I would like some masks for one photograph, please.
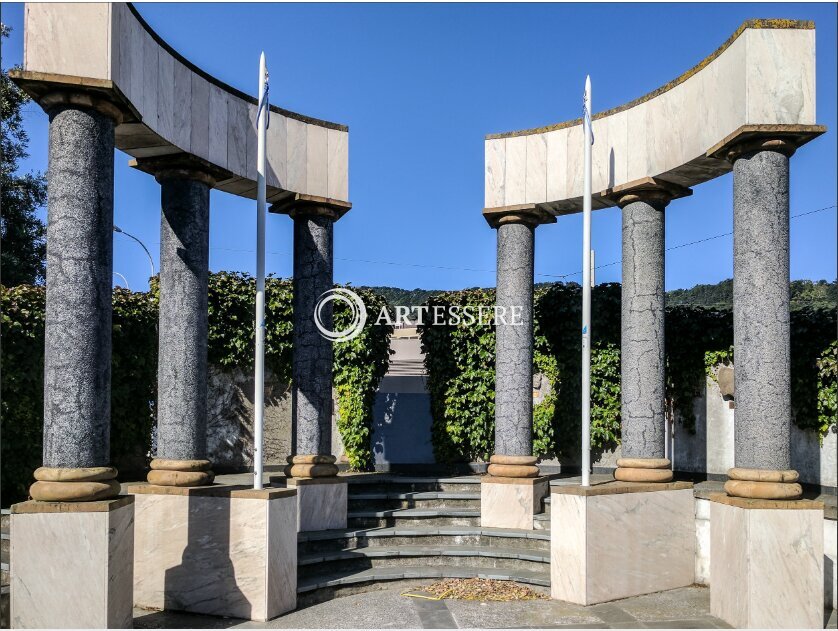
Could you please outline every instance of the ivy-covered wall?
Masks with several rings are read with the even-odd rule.
[[[2,371],[0,377],[2,392],[2,505],[24,498],[34,470],[41,464],[43,412],[44,286],[23,286],[8,288],[0,286],[0,307],[2,311]],[[151,291],[145,293],[114,289],[111,451],[112,462],[125,473],[142,471],[147,462],[155,411],[157,368],[157,285],[152,283]],[[373,465],[369,438],[372,421],[372,404],[378,384],[388,368],[390,327],[375,324],[372,316],[361,334],[350,342],[335,344],[334,384],[338,394],[339,429],[351,467],[366,470]],[[209,363],[224,368],[252,371],[254,348],[253,311],[254,279],[246,274],[222,272],[209,275]],[[292,350],[292,281],[270,277],[266,284],[266,366],[279,381],[290,382]],[[369,313],[377,314],[385,300],[370,290],[355,290],[364,300]],[[335,322],[338,329],[350,318],[346,304],[335,302]]]
[[[436,459],[440,462],[486,460],[493,450],[494,346],[494,326],[469,326],[461,325],[420,326],[433,416],[432,437]],[[546,398],[534,407],[533,453],[546,458],[572,456],[578,451],[580,437],[581,365],[581,290],[578,284],[558,284],[537,289],[534,304],[534,371],[547,377],[553,386]],[[695,424],[693,401],[702,394],[706,377],[714,366],[733,360],[732,312],[728,311],[678,305],[666,310],[667,388],[667,407],[690,431]],[[792,402],[797,426],[823,434],[836,423],[836,390],[838,386],[838,347],[835,342],[836,320],[835,310],[805,308],[791,312]],[[595,450],[614,448],[620,440],[620,284],[601,284],[592,290],[592,396],[591,443]],[[428,300],[429,306],[494,305],[494,290],[474,289],[440,294]]]

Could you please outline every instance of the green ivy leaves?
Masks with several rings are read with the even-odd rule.
[[[494,327],[443,324],[420,326],[433,416],[432,438],[437,459],[440,463],[488,459],[494,447]],[[533,411],[533,454],[546,457],[576,453],[580,444],[581,384],[581,288],[575,283],[538,286],[534,299],[534,372],[544,374],[552,385],[552,391]],[[678,305],[666,309],[667,407],[688,430],[694,430],[693,400],[703,392],[705,378],[716,365],[733,362],[733,326],[731,310]],[[806,308],[791,311],[791,350],[792,402],[797,426],[824,434],[836,424],[838,385],[838,347],[834,341],[825,351],[826,343],[835,338],[836,318],[835,310]],[[620,284],[600,284],[592,290],[592,383],[591,444],[594,449],[609,449],[620,442]],[[460,306],[494,305],[494,290],[471,289],[437,294],[428,300],[427,305]]]
[[[45,287],[23,285],[11,288],[0,286],[0,306],[2,310],[2,435],[2,492],[4,504],[25,498],[33,470],[41,465],[43,411],[44,319]],[[153,279],[148,294],[117,288],[113,292],[111,461],[124,473],[141,470],[146,465],[155,413],[157,370],[158,283]],[[369,290],[359,290],[371,316],[361,334],[352,341],[334,345],[334,382],[338,398],[339,428],[351,467],[364,470],[372,466],[370,443],[375,392],[389,362],[389,326],[375,324],[375,317],[385,303],[382,297]],[[246,274],[231,272],[209,274],[208,303],[208,360],[215,365],[252,371],[255,349],[254,316],[255,279]],[[266,365],[280,381],[291,381],[292,341],[292,282],[287,279],[266,279]],[[339,329],[349,323],[348,307],[338,301],[334,317]]]
[[[371,449],[371,439],[374,403],[378,386],[389,365],[389,339],[393,326],[376,323],[376,318],[386,303],[384,298],[371,290],[352,288],[362,299],[368,314],[367,322],[359,335],[352,340],[334,344],[334,384],[337,396],[338,410],[337,424],[350,467],[355,470],[370,470],[373,465],[373,455]],[[334,310],[334,320],[335,330],[342,330],[351,324],[351,313],[347,304],[336,300]]]

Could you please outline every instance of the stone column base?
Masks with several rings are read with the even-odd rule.
[[[334,477],[302,478],[287,478],[287,488],[296,489],[298,506],[298,532],[338,529],[345,529],[347,525],[348,499],[348,484],[342,477]]]
[[[736,498],[720,493],[710,496],[710,578],[711,614],[738,628],[822,628],[824,624],[824,547],[823,504],[806,500],[786,501]]]
[[[489,475],[481,477],[481,527],[511,528],[533,530],[533,518],[536,513],[540,512],[542,501],[549,491],[549,477],[519,478],[512,478]]]
[[[150,464],[150,470],[147,476],[148,484],[160,486],[194,487],[212,485],[214,478],[214,473],[210,470],[211,466],[210,461],[205,459],[193,460],[185,460],[154,458]]]
[[[583,605],[588,605],[692,585],[695,577],[695,510],[692,484],[684,482],[647,484],[638,483],[611,482],[588,487],[574,486],[551,486],[551,594],[553,598]]]
[[[297,563],[296,500],[295,491],[286,489],[255,490],[249,487],[220,485],[196,487],[133,485],[127,489],[136,498],[136,541],[134,559],[134,604],[139,607],[161,610],[165,609],[265,621],[296,608]]]
[[[11,628],[131,628],[133,624],[132,582],[134,555],[134,502],[131,496],[121,496],[114,499],[74,503],[29,501],[11,506]]]
[[[671,482],[673,478],[670,460],[665,458],[618,458],[617,467],[613,474],[615,479],[622,482],[663,483]]]
[[[287,457],[288,464],[284,469],[285,477],[292,478],[332,478],[338,475],[339,470],[335,463],[337,458],[332,455],[296,455]]]

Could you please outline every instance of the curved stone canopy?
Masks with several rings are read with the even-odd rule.
[[[17,83],[37,100],[56,91],[82,92],[110,101],[123,111],[123,119],[116,129],[116,147],[137,159],[142,169],[142,160],[180,153],[197,157],[215,173],[218,189],[254,199],[256,195],[256,99],[237,90],[197,68],[161,39],[145,22],[130,3],[27,3],[25,11],[23,70],[10,73]],[[295,197],[309,201],[344,202],[337,205],[348,208],[348,127],[272,107],[267,135],[267,202],[281,204]],[[253,76],[255,85],[257,74],[254,59]]]
[[[592,208],[614,207],[619,193],[655,182],[690,187],[732,170],[725,156],[725,147],[753,135],[789,136],[796,146],[826,131],[815,123],[815,32],[813,23],[787,20],[752,20],[744,23],[721,47],[683,75],[639,99],[593,116],[594,145],[592,155]],[[541,128],[489,135],[485,141],[485,215],[490,219],[506,212],[529,211],[541,216],[543,222],[556,221],[551,217],[582,211],[584,143],[581,118]]]

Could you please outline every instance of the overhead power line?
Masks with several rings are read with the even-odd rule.
[[[666,252],[690,246],[733,235],[732,231],[689,242],[680,244],[666,248]],[[838,207],[838,204],[829,206],[809,211],[790,216],[790,219],[793,219],[817,213]],[[621,259],[597,266],[594,269],[601,269],[622,263],[622,259]],[[576,272],[555,277],[559,278],[566,278],[581,274],[581,270]],[[542,276],[552,276],[545,274],[536,274]]]
[[[381,265],[386,265],[450,271],[461,271],[485,273],[496,273],[496,269],[485,269],[434,265],[415,263],[335,257],[335,260]],[[665,250],[670,251],[707,242],[732,235],[732,232],[727,232],[672,246]],[[818,213],[838,207],[838,203],[829,206],[792,215],[789,219],[794,219]],[[581,270],[572,273],[560,274],[535,273],[536,276],[550,278],[563,279],[582,274]],[[255,250],[219,247],[211,247],[210,249],[216,251],[224,251],[244,253],[254,253]],[[622,259],[595,266],[597,270],[613,266],[621,263]],[[277,251],[271,251],[266,254],[282,256],[290,256],[291,252]]]

